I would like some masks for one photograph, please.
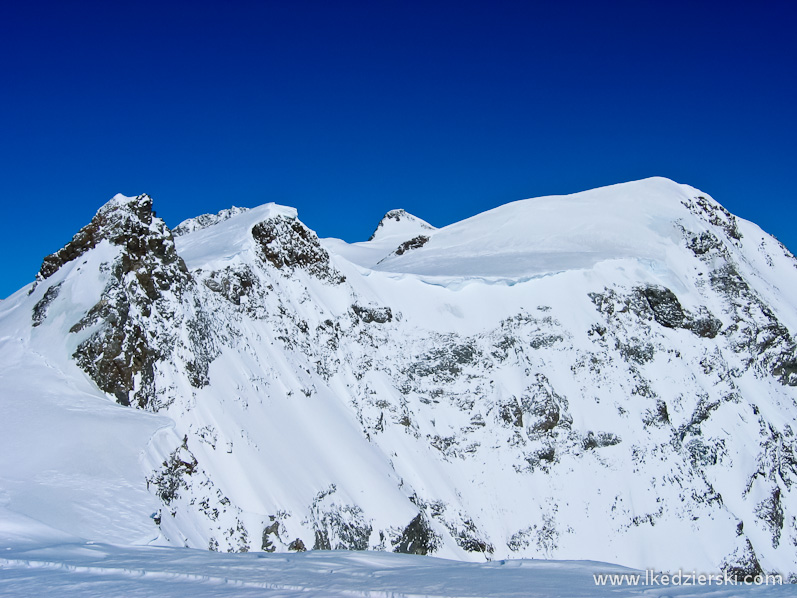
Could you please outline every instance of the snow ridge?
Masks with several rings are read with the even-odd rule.
[[[228,219],[238,214],[248,211],[249,208],[232,206],[234,207],[222,210],[216,214],[205,214],[185,220],[172,229],[172,233],[176,237],[207,228],[213,225]]]

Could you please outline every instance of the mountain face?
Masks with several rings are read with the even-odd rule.
[[[696,189],[664,179],[650,179],[572,195],[517,201],[439,230],[399,209],[388,213],[368,242],[351,244],[315,236],[291,209],[271,204],[192,218],[171,231],[153,212],[149,196],[112,198],[65,248],[46,258],[35,283],[0,304],[4,457],[0,457],[0,507],[64,532],[99,541],[168,543],[223,551],[384,550],[468,560],[519,558],[587,559],[668,570],[774,572],[797,578],[797,305],[797,261],[779,242]]]

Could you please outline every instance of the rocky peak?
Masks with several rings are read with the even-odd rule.
[[[409,213],[403,209],[395,209],[387,212],[380,221],[372,235],[368,240],[371,241],[401,234],[409,237],[414,236],[424,231],[433,231],[437,229],[423,220]]]
[[[67,264],[90,252],[105,240],[117,248],[114,259],[100,265],[104,287],[96,304],[85,312],[71,327],[70,332],[82,336],[90,329],[92,333],[81,340],[73,356],[77,363],[95,382],[99,388],[116,398],[118,402],[156,410],[161,406],[156,380],[157,364],[172,359],[196,387],[205,383],[207,366],[211,358],[203,332],[208,328],[205,316],[194,311],[195,285],[182,258],[177,254],[172,233],[152,209],[152,199],[147,195],[132,197],[118,195],[100,208],[89,224],[83,227],[64,248],[45,258],[38,277],[40,282],[45,281]],[[49,306],[56,300],[64,285],[63,281],[49,286],[33,309],[33,326],[39,326],[46,319]]]
[[[404,218],[408,218],[410,215],[403,209],[395,209],[387,212],[381,221],[390,220],[400,221]]]
[[[250,232],[258,245],[258,252],[265,262],[282,271],[305,270],[315,277],[334,284],[341,284],[346,279],[331,265],[329,254],[321,245],[316,234],[296,219],[278,215],[255,225]]]
[[[140,257],[150,251],[170,263],[181,262],[175,250],[171,233],[162,220],[156,217],[152,209],[152,198],[145,194],[133,197],[128,197],[118,194],[99,209],[89,224],[83,227],[65,247],[44,258],[40,271],[37,276],[37,280],[45,280],[57,271],[65,264],[76,259],[106,239],[112,244],[124,247],[130,257]],[[184,263],[180,269],[185,271]]]

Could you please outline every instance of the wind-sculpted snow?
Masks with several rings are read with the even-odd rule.
[[[205,214],[192,218],[190,218],[182,222],[172,230],[173,236],[178,237],[193,232],[204,229],[230,218],[238,214],[248,211],[248,208],[238,207],[233,207],[222,210],[216,214]]]
[[[0,556],[0,592],[7,597],[106,598],[110,596],[139,596],[213,598],[227,597],[244,598],[416,598],[420,596],[446,598],[545,598],[558,595],[572,598],[654,596],[733,598],[743,595],[758,596],[794,596],[794,587],[781,584],[772,576],[758,586],[736,584],[711,571],[711,586],[691,571],[672,575],[662,584],[663,572],[640,571],[597,562],[523,560],[469,563],[412,555],[342,551],[317,551],[300,554],[222,554],[183,548],[127,547],[72,541],[50,548],[35,547],[13,548]]]
[[[741,577],[765,572],[797,577],[797,438],[797,308],[797,261],[784,247],[752,224],[736,218],[701,191],[662,179],[652,179],[578,194],[516,202],[438,230],[400,210],[389,213],[368,243],[320,240],[298,220],[293,209],[272,205],[189,221],[175,239],[143,197],[113,199],[67,248],[45,259],[37,286],[2,303],[2,351],[41,356],[41,363],[55,364],[62,378],[91,385],[98,405],[106,397],[150,411],[171,423],[150,433],[149,441],[108,448],[115,455],[141,455],[140,488],[155,506],[132,514],[131,529],[149,525],[152,541],[222,551],[380,550],[476,561],[531,558],[608,561],[639,568],[724,571]],[[36,519],[63,530],[59,515],[36,509]],[[57,409],[67,409],[73,390],[66,389]],[[9,503],[25,514],[12,486]],[[9,433],[21,447],[38,442]],[[30,401],[37,402],[36,382],[29,381]],[[91,539],[106,540],[91,527]]]

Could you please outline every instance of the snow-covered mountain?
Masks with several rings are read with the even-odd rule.
[[[68,534],[102,542],[174,544],[223,551],[384,550],[470,560],[537,558],[596,560],[640,568],[777,573],[797,577],[797,304],[797,261],[779,242],[694,188],[657,178],[570,195],[518,201],[439,229],[401,210],[389,211],[369,241],[352,244],[318,237],[298,220],[295,210],[271,204],[196,217],[171,230],[153,213],[151,198],[115,196],[64,248],[45,259],[36,282],[0,304],[0,516],[34,522],[36,534]]]

